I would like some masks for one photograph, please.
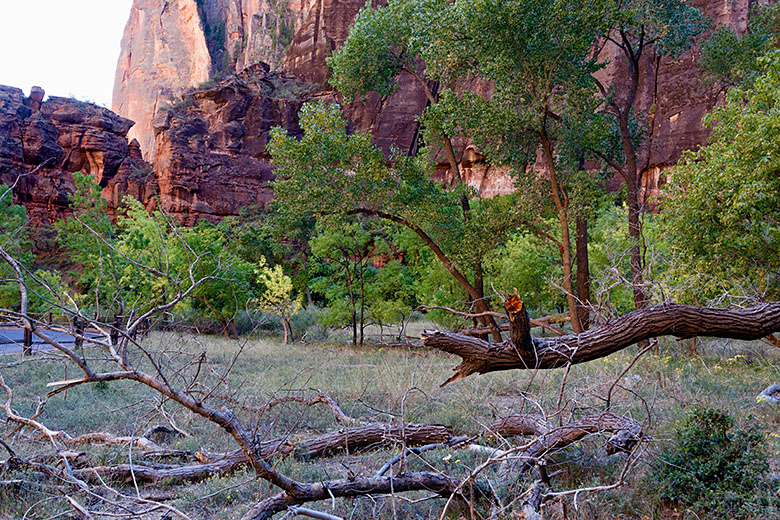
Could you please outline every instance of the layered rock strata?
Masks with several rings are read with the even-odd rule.
[[[237,215],[241,209],[250,206],[264,206],[274,196],[268,183],[273,177],[273,167],[266,149],[270,131],[274,126],[281,126],[294,135],[299,135],[298,112],[304,100],[312,94],[304,84],[278,73],[270,72],[264,67],[256,66],[246,69],[238,76],[231,76],[211,87],[194,90],[184,94],[180,103],[160,112],[154,121],[156,152],[153,165],[160,196],[159,204],[162,209],[176,216],[185,224],[191,224],[201,218],[217,221],[226,216]]]
[[[69,197],[74,191],[73,172],[79,171],[91,175],[102,188],[102,194],[109,202],[110,209],[114,209],[124,195],[131,195],[143,201],[147,201],[157,189],[150,165],[143,161],[137,141],[128,142],[127,133],[134,123],[102,107],[68,98],[50,97],[44,102],[44,90],[34,86],[28,98],[19,88],[0,86],[0,183],[14,185],[14,200],[26,207],[31,227],[36,230],[37,248],[42,251],[49,247],[45,242],[52,237],[51,226],[55,220],[69,213]]]

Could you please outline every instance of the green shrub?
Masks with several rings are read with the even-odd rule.
[[[657,496],[664,501],[709,513],[708,518],[776,518],[777,511],[766,478],[769,468],[763,434],[754,426],[744,430],[734,427],[734,419],[723,412],[709,408],[697,408],[690,412],[676,434],[672,445],[661,453],[659,469],[650,477],[658,489]]]

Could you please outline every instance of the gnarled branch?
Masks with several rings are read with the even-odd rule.
[[[780,302],[765,303],[750,308],[730,310],[700,307],[667,303],[638,310],[617,318],[600,327],[578,334],[549,338],[532,337],[527,331],[527,313],[519,298],[510,295],[505,304],[512,324],[511,338],[503,342],[491,344],[480,339],[459,334],[437,331],[424,331],[423,346],[459,355],[463,360],[455,370],[455,375],[446,381],[442,386],[472,374],[514,369],[549,369],[586,362],[606,356],[646,339],[667,335],[683,338],[702,336],[749,340],[761,339],[771,333],[780,331]]]

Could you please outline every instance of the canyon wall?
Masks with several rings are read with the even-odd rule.
[[[270,128],[279,125],[294,133],[299,132],[296,113],[302,102],[313,97],[333,101],[343,101],[328,87],[325,57],[345,40],[350,25],[363,2],[356,0],[156,0],[135,0],[125,29],[115,82],[114,107],[119,116],[99,107],[63,98],[44,100],[42,90],[27,97],[17,88],[0,87],[0,182],[11,183],[19,179],[14,196],[26,205],[33,223],[44,227],[67,212],[67,196],[72,190],[72,171],[85,171],[95,177],[113,206],[126,194],[134,195],[152,207],[158,204],[190,224],[199,218],[214,220],[237,214],[244,205],[264,205],[272,195],[267,187],[273,171],[265,146]],[[700,119],[719,99],[719,91],[701,81],[697,48],[675,59],[645,60],[637,107],[648,116],[649,135],[640,148],[645,198],[659,192],[664,170],[677,161],[682,151],[702,145],[708,134]],[[415,117],[425,109],[426,99],[413,79],[402,75],[398,92],[385,99],[373,94],[366,101],[344,107],[353,129],[371,131],[376,143],[387,152],[393,145],[404,151],[414,149],[419,129]],[[488,167],[477,149],[462,140],[457,147],[465,180],[487,197],[515,189],[505,169]],[[750,0],[695,0],[695,4],[716,21],[744,31],[751,5]],[[625,77],[625,66],[613,49],[609,65],[601,72],[603,80],[618,87]],[[442,161],[435,175],[444,182],[452,180],[447,164]],[[33,174],[27,174],[45,161],[45,165]]]
[[[203,217],[215,222],[226,216],[237,215],[242,208],[264,205],[274,197],[268,182],[273,179],[273,167],[266,149],[270,131],[274,126],[281,126],[293,135],[299,135],[298,114],[303,101],[311,95],[305,85],[278,72],[269,72],[267,68],[255,65],[208,88],[196,89],[185,94],[180,103],[160,112],[154,121],[156,152],[153,167],[160,198],[152,202],[188,225]]]
[[[13,185],[15,202],[23,204],[26,208],[36,242],[36,249],[40,251],[50,249],[53,221],[68,214],[68,196],[74,192],[73,172],[78,171],[92,175],[102,189],[102,194],[109,202],[110,209],[114,209],[125,194],[146,202],[157,190],[150,165],[141,158],[140,148],[137,141],[128,142],[127,135],[133,123],[102,107],[68,98],[50,97],[44,102],[44,91],[36,86],[28,97],[19,88],[0,86],[0,183]]]
[[[218,80],[259,63],[268,63],[271,68],[294,75],[298,80],[316,85],[328,95],[326,56],[342,44],[357,13],[366,3],[361,0],[166,0],[134,0],[122,43],[122,49],[116,72],[112,107],[115,112],[136,122],[129,135],[140,142],[144,158],[154,161],[156,144],[153,120],[174,98],[210,79]],[[425,97],[418,85],[404,77],[400,91],[386,100],[371,95],[367,102],[347,108],[354,129],[371,131],[382,148],[388,150],[392,144],[405,150],[410,147],[418,129],[414,118],[425,108]],[[339,100],[335,93],[330,93],[330,99]]]
[[[197,86],[211,77],[212,64],[196,0],[134,0],[122,40],[115,78],[112,105],[112,111],[135,122],[131,130],[128,137],[138,139],[145,159],[151,160],[154,152],[154,136],[152,121],[157,112],[185,90]]]
[[[697,66],[700,53],[697,45],[677,58],[661,58],[657,61],[650,55],[644,56],[638,96],[636,102],[637,113],[649,115],[644,122],[649,132],[639,149],[640,163],[643,172],[640,196],[644,201],[656,195],[663,180],[663,171],[674,165],[685,150],[695,149],[705,143],[710,131],[701,124],[702,116],[723,100],[723,92],[720,87],[703,78],[702,70]],[[750,10],[759,3],[754,0],[691,0],[691,4],[700,9],[713,23],[730,26],[740,33],[746,30]],[[616,49],[608,47],[609,63],[602,72],[602,78],[606,84],[619,86],[628,76],[625,61],[621,59]]]

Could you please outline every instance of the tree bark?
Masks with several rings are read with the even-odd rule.
[[[259,454],[265,459],[280,455],[292,455],[300,459],[310,459],[324,457],[342,451],[353,452],[368,448],[377,448],[404,442],[408,446],[417,446],[435,443],[445,442],[452,438],[452,432],[446,426],[425,424],[407,424],[403,429],[400,425],[373,424],[364,426],[346,429],[293,443],[286,440],[275,440],[263,442],[259,446]],[[228,473],[249,462],[247,456],[239,449],[217,457],[204,453],[197,456],[201,463],[167,467],[153,467],[136,464],[131,465],[127,464],[79,469],[73,472],[76,477],[88,482],[98,482],[100,478],[118,480],[134,480],[148,482],[157,482],[164,480],[174,482],[200,480],[216,474]]]
[[[629,66],[630,80],[625,105],[619,110],[617,114],[621,140],[626,166],[625,175],[628,211],[630,247],[630,263],[632,278],[632,288],[636,310],[647,308],[648,302],[644,286],[644,268],[641,250],[642,235],[640,221],[641,210],[638,199],[638,188],[640,181],[636,148],[632,139],[629,124],[629,116],[635,100],[639,85],[639,69],[642,46],[637,53],[633,51],[627,37],[623,34],[623,47]]]
[[[578,314],[580,323],[582,330],[588,330],[590,321],[589,316],[590,294],[589,260],[588,245],[588,230],[587,219],[578,216],[576,223],[576,266],[577,286]]]
[[[551,188],[551,194],[558,213],[561,230],[560,252],[563,264],[564,278],[563,282],[571,319],[572,328],[575,333],[582,332],[578,314],[578,305],[573,286],[571,244],[569,232],[568,202],[558,182],[551,141],[547,134],[546,129],[542,126],[541,137],[542,145],[549,173]]]
[[[424,331],[423,346],[458,355],[463,359],[453,375],[442,386],[475,373],[482,374],[495,371],[515,369],[551,369],[601,358],[647,339],[667,335],[683,338],[705,336],[749,340],[761,339],[771,333],[780,331],[780,302],[766,303],[745,309],[727,310],[675,304],[665,304],[638,310],[617,318],[600,327],[578,334],[548,338],[527,337],[521,329],[527,316],[522,302],[518,303],[514,296],[507,299],[506,306],[509,314],[514,315],[509,323],[519,323],[521,328],[500,344],[489,344],[479,339],[459,334],[437,331]]]
[[[386,494],[420,490],[437,493],[443,496],[448,496],[456,491],[459,483],[456,479],[451,478],[439,473],[429,473],[425,472],[404,474],[393,477],[367,477],[336,480],[309,484],[304,492],[296,496],[288,493],[281,493],[258,503],[243,516],[241,520],[269,520],[277,513],[285,510],[289,507],[298,504],[314,501],[330,499],[334,497],[346,497],[361,496],[371,494]]]

